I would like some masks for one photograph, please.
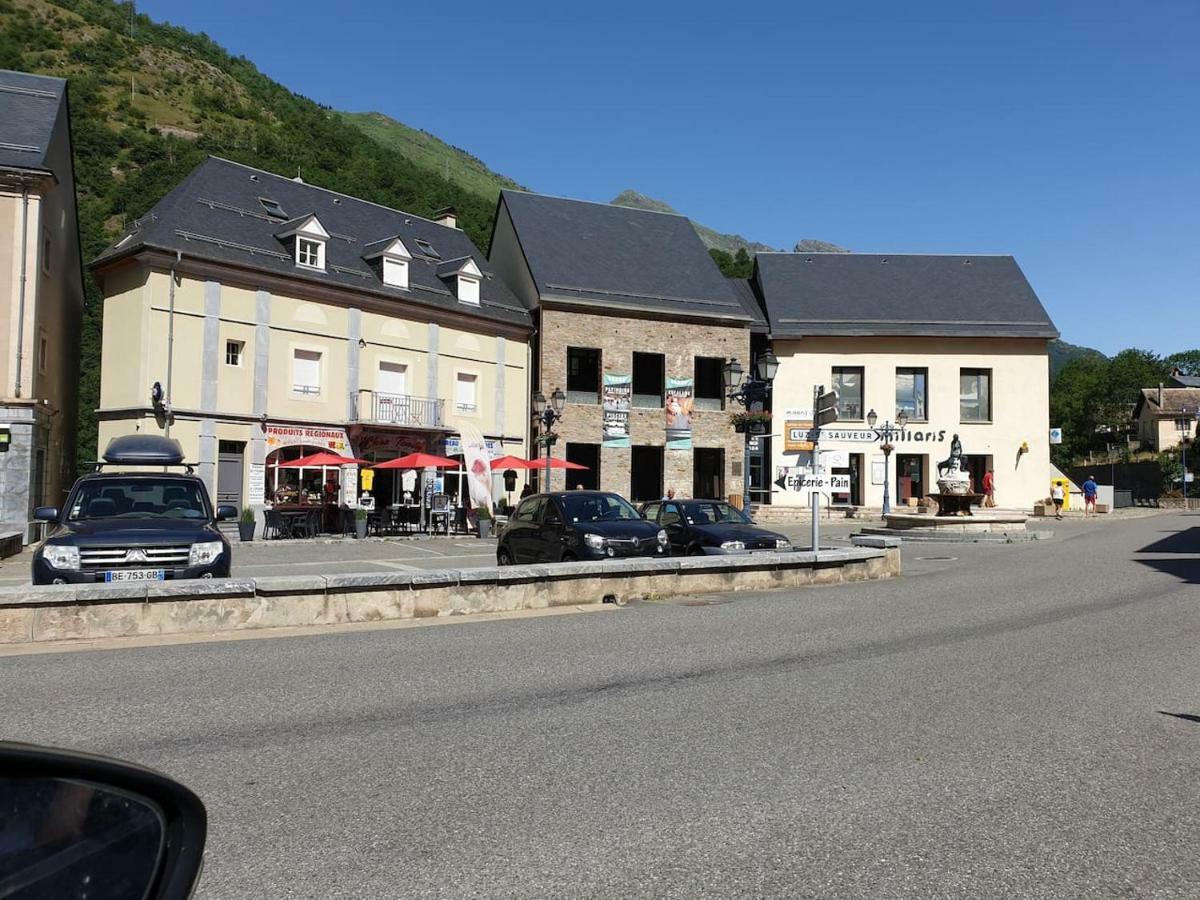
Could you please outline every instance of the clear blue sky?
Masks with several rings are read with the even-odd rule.
[[[1011,253],[1015,255],[1066,339],[1112,352],[1133,344],[1165,353],[1200,345],[1200,3],[1195,0],[975,2],[723,3],[710,11],[695,3],[455,2],[287,2],[141,0],[138,10],[208,34],[296,92],[340,109],[381,111],[474,153],[493,168],[538,191],[606,202],[627,186],[664,200],[703,224],[787,249],[804,236],[862,251]]]

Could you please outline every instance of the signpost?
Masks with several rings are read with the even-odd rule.
[[[812,472],[804,476],[803,489],[810,490],[811,506],[811,546],[814,553],[819,552],[819,515],[820,493],[830,483],[822,466],[819,445],[821,426],[838,421],[837,400],[838,396],[836,391],[825,392],[823,385],[814,387],[813,422]]]

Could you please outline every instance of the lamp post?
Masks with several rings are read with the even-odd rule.
[[[535,393],[532,400],[536,420],[541,424],[543,431],[537,438],[537,444],[544,445],[546,454],[545,471],[545,485],[542,492],[549,492],[551,475],[551,448],[557,439],[557,435],[552,430],[555,423],[561,419],[566,397],[562,390],[556,386],[548,401],[544,394],[540,392]]]
[[[873,407],[867,415],[868,426],[874,430],[883,441],[881,448],[885,457],[885,465],[882,515],[887,516],[891,513],[890,494],[890,466],[889,462],[891,453],[894,448],[890,440],[904,429],[908,422],[908,415],[903,409],[897,410],[895,426],[891,421],[885,421],[882,426],[876,428],[878,417]]]
[[[769,348],[755,359],[752,376],[744,381],[744,371],[736,358],[728,359],[723,370],[724,384],[727,398],[736,401],[749,412],[761,412],[770,394],[772,383],[778,371],[779,361]],[[743,510],[748,516],[751,502],[750,455],[750,443],[752,436],[748,422],[745,428],[743,494]]]

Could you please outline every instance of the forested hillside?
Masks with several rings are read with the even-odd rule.
[[[99,0],[0,0],[0,67],[69,78],[84,261],[95,258],[130,217],[139,217],[209,153],[288,175],[300,174],[306,181],[426,216],[447,204],[458,208],[460,225],[485,250],[495,201],[463,186],[348,127],[336,113],[290,91],[259,72],[250,60],[232,56],[209,38],[132,13],[130,4]],[[82,352],[79,460],[94,459],[99,382],[101,310],[99,293],[88,277]]]

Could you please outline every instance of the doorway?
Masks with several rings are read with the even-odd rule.
[[[567,470],[566,475],[566,485],[569,490],[578,487],[587,490],[598,490],[600,485],[600,444],[573,443],[567,442],[566,447],[566,460],[586,467],[586,470]]]
[[[830,470],[833,474],[849,476],[849,492],[833,493],[833,501],[835,505],[846,505],[857,507],[862,505],[862,490],[861,481],[863,465],[863,454],[848,454],[848,467],[835,467]]]
[[[631,448],[630,487],[630,499],[635,502],[640,502],[661,499],[663,495],[664,448],[660,446],[635,446]]]
[[[992,455],[964,455],[964,461],[971,480],[970,484],[972,493],[983,493],[984,476],[988,470],[992,468]]]
[[[220,440],[218,444],[218,460],[216,500],[217,505],[231,505],[242,508],[242,495],[245,442]]]
[[[692,497],[707,499],[725,499],[724,482],[724,448],[694,448]]]
[[[896,503],[906,505],[910,499],[919,499],[929,493],[926,483],[926,464],[927,456],[923,454],[896,454]]]

